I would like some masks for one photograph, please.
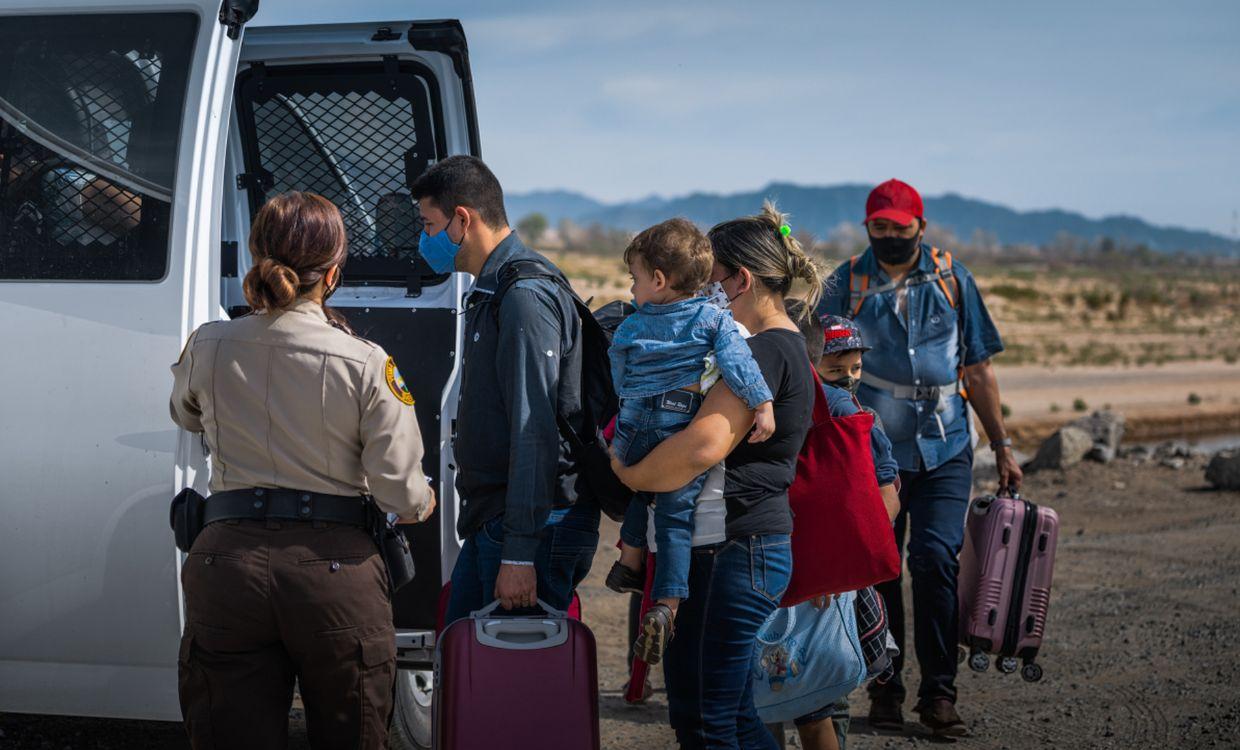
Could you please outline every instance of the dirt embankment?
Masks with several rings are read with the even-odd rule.
[[[1046,668],[1043,682],[1027,685],[1016,675],[960,673],[959,706],[974,735],[957,743],[962,748],[1091,748],[1236,747],[1240,742],[1240,666],[1235,657],[1240,644],[1240,493],[1205,490],[1200,457],[1182,470],[1117,461],[1109,465],[1081,464],[1065,472],[1043,472],[1029,476],[1025,496],[1059,511],[1062,527],[1047,638],[1039,660]],[[606,526],[592,572],[581,589],[585,618],[598,640],[603,747],[617,750],[674,748],[662,691],[645,706],[624,705],[626,599],[607,591],[601,582],[614,556],[615,525]],[[0,715],[0,748],[185,748],[184,734],[175,724]],[[851,750],[937,745],[911,721],[903,734],[874,734],[865,725],[866,702],[860,690],[854,696]],[[304,722],[294,722],[290,748],[307,748]],[[917,685],[916,673],[906,678],[906,684]]]
[[[1059,427],[1086,411],[1105,408],[1121,412],[1126,418],[1125,442],[1149,442],[1168,439],[1194,439],[1223,434],[1240,434],[1240,365],[1217,361],[1185,362],[1143,367],[1090,367],[998,366],[996,370],[1003,402],[1011,410],[1006,424],[1019,446],[1030,451]]]

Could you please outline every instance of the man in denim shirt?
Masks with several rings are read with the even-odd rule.
[[[464,542],[451,578],[452,590],[445,620],[452,622],[498,598],[505,609],[528,609],[541,598],[556,609],[568,609],[574,589],[589,571],[598,539],[599,509],[593,502],[576,502],[574,465],[557,426],[557,414],[570,420],[581,411],[581,323],[561,273],[548,259],[526,248],[508,226],[500,183],[480,159],[455,155],[429,168],[410,190],[426,225],[418,249],[435,272],[458,270],[473,274],[477,281],[466,302],[462,377],[454,443],[460,504],[457,532]],[[517,260],[535,267],[548,278],[519,279],[508,287],[498,305],[494,299]]]
[[[1022,477],[1003,424],[998,386],[990,361],[1004,347],[970,272],[946,253],[922,243],[926,225],[921,198],[912,187],[895,179],[875,187],[866,203],[866,223],[871,248],[841,266],[829,278],[818,313],[853,317],[872,349],[867,355],[857,398],[881,417],[900,469],[902,511],[896,522],[896,537],[901,546],[908,529],[908,564],[912,579],[915,619],[915,646],[922,675],[917,708],[921,721],[937,735],[966,735],[968,730],[956,711],[957,563],[972,483],[973,431],[970,405],[977,414],[996,453],[1000,487],[1019,488]],[[902,648],[893,680],[871,690],[870,724],[887,728],[902,728],[904,613],[899,579],[878,587],[888,605],[892,633]]]

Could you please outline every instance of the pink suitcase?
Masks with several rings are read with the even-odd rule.
[[[1022,677],[1031,683],[1042,678],[1042,667],[1034,662],[1042,641],[1048,609],[1059,523],[1057,514],[1050,508],[1039,506],[1018,496],[987,496],[974,499],[968,511],[964,546],[961,553],[959,585],[960,643],[968,649],[969,666],[976,671],[985,671],[989,663],[988,653],[998,655],[997,668],[1004,673],[1016,672],[1018,659],[1023,662]]]
[[[589,628],[540,602],[546,616],[516,617],[496,615],[497,602],[447,626],[437,646],[434,676],[434,747],[443,750],[487,748],[494,750],[544,748],[596,750],[600,747],[598,689],[595,641]]]

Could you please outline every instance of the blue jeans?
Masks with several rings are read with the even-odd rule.
[[[908,530],[907,560],[911,576],[914,612],[914,645],[921,673],[918,696],[922,704],[941,697],[955,702],[959,621],[957,597],[958,554],[963,544],[964,525],[972,487],[972,448],[968,444],[961,452],[931,471],[900,472],[902,511],[895,522],[895,537],[901,549]],[[907,693],[902,678],[905,649],[905,619],[902,597],[902,577],[875,587],[886,603],[891,633],[900,649],[894,660],[894,676],[884,685],[870,687],[871,696],[883,695],[902,701]]]
[[[651,596],[656,600],[666,598],[685,599],[689,594],[688,582],[695,506],[706,477],[704,472],[684,486],[671,492],[655,493],[638,492],[630,503],[621,530],[621,539],[630,546],[642,548],[646,546],[648,519],[647,506],[653,504],[658,558]],[[701,396],[687,391],[674,391],[654,397],[624,399],[621,406],[613,446],[626,465],[637,463],[662,441],[684,429],[693,418],[701,404]]]
[[[679,606],[674,633],[663,660],[670,721],[682,748],[776,748],[775,740],[765,728],[755,708],[750,673],[756,634],[763,622],[777,606],[789,582],[792,568],[790,538],[787,534],[736,538],[723,543],[693,548],[689,570],[690,596]]]
[[[553,510],[543,531],[535,562],[538,597],[556,609],[567,610],[576,587],[589,572],[598,543],[599,511],[596,505],[582,502],[569,508]],[[503,539],[503,515],[487,522],[475,533],[464,541],[451,577],[452,588],[445,617],[445,624],[464,617],[493,601],[495,585],[502,557]],[[511,614],[534,614],[538,609],[513,609]]]

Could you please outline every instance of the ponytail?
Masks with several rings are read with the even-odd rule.
[[[243,281],[243,291],[247,302],[253,310],[283,309],[293,303],[297,297],[300,281],[298,274],[290,267],[272,257],[264,257],[257,260],[247,273]]]
[[[793,236],[785,214],[779,211],[771,201],[766,200],[760,214],[732,220],[717,225],[708,233],[717,261],[732,269],[745,268],[768,289],[782,298],[789,294],[795,281],[802,280],[809,285],[803,296],[805,304],[801,310],[801,316],[812,314],[822,294],[823,273],[817,262],[808,256],[798,240]]]

